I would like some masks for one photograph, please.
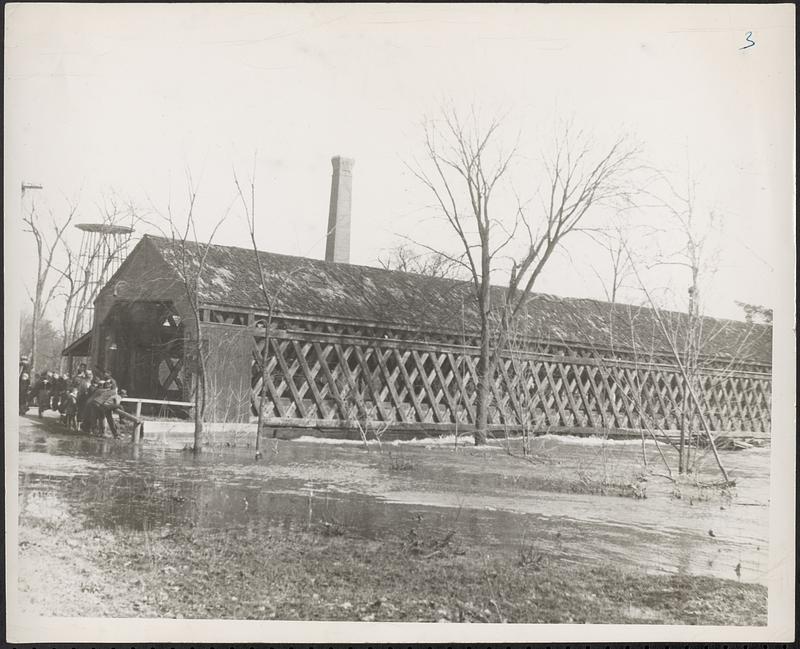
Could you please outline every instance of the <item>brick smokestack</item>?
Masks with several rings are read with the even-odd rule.
[[[338,156],[334,156],[331,161],[333,167],[325,260],[340,263],[349,263],[352,183],[352,171],[355,160]]]

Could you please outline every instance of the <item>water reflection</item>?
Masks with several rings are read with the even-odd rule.
[[[670,488],[666,483],[649,482],[647,500],[546,491],[540,487],[549,470],[496,453],[465,451],[454,453],[452,448],[390,447],[368,453],[359,447],[284,441],[260,463],[253,462],[249,453],[210,453],[198,457],[157,447],[68,435],[42,434],[39,427],[23,427],[20,436],[20,501],[22,517],[51,509],[83,515],[92,526],[145,530],[167,525],[234,528],[251,524],[288,529],[323,529],[333,533],[345,532],[369,539],[391,536],[403,538],[413,529],[428,535],[443,535],[453,528],[465,545],[515,555],[525,543],[551,555],[579,561],[610,562],[624,568],[713,575],[734,579],[739,562],[742,581],[766,581],[769,453],[764,449],[726,454],[725,461],[740,482],[735,499],[722,509],[718,500],[690,504],[670,497]],[[597,462],[598,449],[544,438],[539,445],[559,460],[558,470]],[[640,453],[636,447],[618,445],[604,450],[603,462],[620,471]],[[30,504],[48,493],[55,499],[37,510]]]

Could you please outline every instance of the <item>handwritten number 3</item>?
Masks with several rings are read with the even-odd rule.
[[[739,48],[740,50],[743,49],[747,49],[755,45],[757,43],[751,39],[752,33],[753,32],[747,32],[746,35],[745,39],[748,43],[748,44],[744,46]]]

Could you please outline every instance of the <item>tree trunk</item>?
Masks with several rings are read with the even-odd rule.
[[[684,379],[682,382],[682,397],[681,416],[680,431],[678,453],[678,471],[679,475],[684,473],[686,469],[685,464],[685,455],[686,435],[688,427],[687,420],[688,394],[688,382]]]
[[[196,398],[194,424],[195,422],[194,435],[194,444],[193,451],[196,455],[202,452],[203,417],[200,412],[199,398]]]
[[[689,422],[688,431],[688,435],[686,441],[685,466],[685,473],[692,473],[692,447],[693,441],[697,436],[695,429],[695,420],[691,402],[687,403],[688,409],[687,418]]]
[[[195,307],[195,322],[197,334],[197,340],[195,341],[196,361],[196,378],[194,416],[194,444],[193,451],[196,455],[202,452],[202,436],[204,429],[205,399],[206,392],[205,375],[205,362],[203,356],[203,348],[202,341],[200,337],[200,325],[198,309]]]
[[[261,356],[261,384],[259,392],[258,414],[256,438],[255,443],[255,456],[257,460],[261,458],[260,444],[260,440],[262,436],[265,416],[264,414],[266,398],[266,385],[268,373],[267,365],[270,340],[271,315],[270,314],[265,332],[265,336],[264,345]]]
[[[193,451],[196,455],[202,452],[203,415],[201,406],[202,378],[199,372],[197,378],[197,383],[195,391],[194,418],[194,438]]]
[[[685,374],[683,380],[682,424],[680,446],[679,473],[690,473],[690,461],[691,447],[694,429],[694,418],[689,396],[696,369],[696,343],[697,325],[696,316],[698,288],[698,266],[692,265],[692,284],[689,290],[688,315],[688,326],[686,346],[686,358],[684,362]]]
[[[490,344],[487,318],[483,314],[481,326],[480,353],[477,371],[478,377],[474,442],[476,446],[485,444],[487,440],[488,416],[488,411],[490,400],[491,362]]]
[[[36,362],[38,346],[38,334],[37,332],[39,319],[38,316],[39,306],[38,301],[34,305],[32,320],[31,345],[30,371],[30,375],[32,378],[36,369]]]

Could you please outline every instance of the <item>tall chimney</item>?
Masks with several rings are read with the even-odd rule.
[[[350,241],[350,228],[352,185],[352,170],[355,160],[338,156],[334,156],[331,161],[333,167],[325,260],[340,263],[349,263]]]

